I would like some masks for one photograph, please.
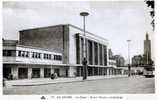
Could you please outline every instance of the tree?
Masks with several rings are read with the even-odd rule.
[[[147,5],[147,7],[151,7],[152,11],[151,9],[150,13],[151,18],[152,16],[152,20],[151,24],[153,28],[154,31],[155,27],[155,24],[154,23],[155,19],[154,18],[155,14],[153,13],[155,13],[154,8],[154,0],[145,0],[145,1]]]

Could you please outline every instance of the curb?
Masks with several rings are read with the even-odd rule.
[[[122,76],[124,77],[118,77],[104,78],[98,79],[94,79],[80,80],[69,81],[61,82],[51,82],[45,83],[39,84],[41,83],[37,84],[33,84],[21,85],[11,85],[14,86],[19,86],[17,87],[24,86],[37,86],[44,85],[55,84],[59,84],[68,83],[79,82],[92,81],[98,80],[111,79],[123,78],[127,78],[127,76]]]

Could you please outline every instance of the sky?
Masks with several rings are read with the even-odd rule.
[[[11,2],[3,1],[3,7],[2,11],[3,15],[3,39],[19,40],[19,31],[25,29],[33,28],[42,27],[60,24],[72,24],[81,28],[83,27],[82,18],[79,14],[80,12],[85,11],[89,12],[89,16],[86,19],[86,30],[99,36],[103,37],[109,41],[109,48],[111,48],[114,54],[121,54],[126,60],[128,57],[128,45],[127,40],[131,40],[130,45],[130,56],[138,55],[139,54],[143,54],[143,50],[144,44],[143,42],[147,31],[151,40],[153,46],[154,42],[154,34],[152,30],[152,26],[150,25],[151,19],[149,14],[150,8],[148,8],[144,1],[74,1],[68,1],[54,2],[50,1],[44,2]],[[154,52],[153,49],[152,47],[152,52]]]

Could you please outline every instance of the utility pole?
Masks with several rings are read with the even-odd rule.
[[[83,16],[83,25],[84,35],[83,39],[84,37],[83,46],[83,57],[82,61],[83,69],[83,80],[86,80],[87,78],[88,71],[87,66],[87,57],[86,56],[87,50],[86,46],[87,48],[86,44],[87,45],[86,41],[86,37],[85,32],[86,34],[85,25],[85,17],[89,15],[89,13],[87,12],[81,12],[80,15]]]
[[[128,76],[129,78],[131,74],[131,70],[130,57],[130,44],[131,40],[127,40],[128,44]]]

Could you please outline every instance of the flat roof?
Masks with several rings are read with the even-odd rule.
[[[41,27],[33,28],[21,30],[20,32],[25,31],[35,30],[39,29],[43,29],[55,27],[62,26],[70,26],[77,29],[81,31],[83,31],[83,29],[77,26],[70,24],[59,24],[57,25],[49,26]],[[108,40],[102,37],[88,31],[85,32],[96,37],[102,39],[106,41],[108,41]]]

